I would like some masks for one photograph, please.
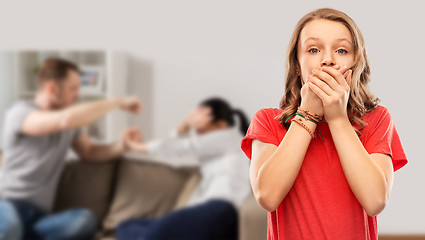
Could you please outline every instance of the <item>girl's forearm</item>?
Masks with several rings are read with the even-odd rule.
[[[357,198],[359,202],[369,215],[375,215],[383,209],[386,203],[389,193],[390,188],[388,187],[389,181],[387,181],[384,171],[372,158],[362,144],[355,131],[347,118],[329,123],[329,127],[339,156],[343,171],[349,184],[351,189]]]
[[[251,183],[257,200],[262,207],[269,211],[274,211],[285,197],[293,185],[301,167],[303,161],[309,145],[311,141],[311,136],[304,128],[297,123],[293,122],[290,126],[283,140],[271,155],[265,159],[260,159],[258,166],[253,168],[251,175]],[[311,122],[305,123],[313,133],[316,128],[315,124]],[[256,154],[262,154],[260,150],[256,152],[254,148],[252,159],[257,158]]]

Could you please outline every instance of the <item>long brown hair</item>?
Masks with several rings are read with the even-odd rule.
[[[347,106],[347,113],[351,123],[356,123],[360,126],[360,130],[353,126],[358,135],[361,135],[361,130],[367,125],[361,118],[365,113],[371,111],[377,107],[380,101],[379,98],[374,97],[369,90],[368,85],[370,81],[370,68],[365,45],[363,37],[358,27],[355,23],[349,16],[342,12],[331,8],[319,8],[305,15],[299,20],[291,37],[288,48],[286,63],[286,74],[285,93],[280,102],[279,108],[283,110],[276,118],[287,130],[289,127],[289,122],[285,123],[286,119],[297,111],[297,109],[301,102],[301,96],[300,92],[302,86],[300,77],[297,73],[297,69],[301,69],[299,65],[297,51],[300,34],[304,26],[311,21],[318,19],[324,19],[342,23],[347,27],[351,34],[353,40],[354,50],[354,64],[351,69],[353,69],[350,87],[350,94]]]

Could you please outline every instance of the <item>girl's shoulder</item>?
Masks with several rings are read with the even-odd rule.
[[[370,111],[364,114],[361,119],[364,121],[365,125],[363,128],[361,126],[362,132],[362,137],[366,139],[371,135],[376,133],[377,132],[385,131],[385,129],[389,129],[393,127],[394,125],[393,119],[388,109],[382,105],[378,105],[377,107]]]
[[[264,117],[271,118],[273,119],[277,117],[283,110],[282,110],[278,108],[262,108],[256,112],[255,116],[259,116]]]
[[[279,119],[276,118],[282,113],[280,112],[284,111],[278,108],[262,108],[255,113],[253,120],[263,123],[265,123],[273,125],[279,125],[280,123]]]
[[[274,133],[278,132],[285,131],[285,130],[278,117],[282,112],[284,110],[277,108],[262,108],[256,112],[253,118],[251,123],[255,126],[261,125],[263,128],[267,128],[271,130],[271,132],[275,132]]]
[[[381,105],[378,105],[377,107],[370,111],[366,113],[362,116],[362,120],[366,122],[368,125],[371,124],[378,122],[385,118],[391,117],[388,109],[385,107]]]
[[[280,141],[283,137],[285,131],[279,120],[276,117],[283,111],[276,108],[262,108],[255,113],[253,117],[247,132],[246,136],[242,139],[241,143],[241,147],[244,152],[248,158],[251,158],[252,139],[257,139],[261,141],[266,143],[270,143],[278,146]]]

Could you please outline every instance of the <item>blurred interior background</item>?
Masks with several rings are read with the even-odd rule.
[[[57,56],[72,60],[81,66],[89,78],[93,75],[99,82],[83,88],[81,101],[130,94],[137,94],[144,103],[143,113],[136,117],[113,112],[86,130],[96,139],[107,142],[116,140],[124,126],[132,125],[141,126],[146,139],[164,137],[186,113],[206,97],[219,96],[226,98],[236,107],[243,109],[251,117],[257,110],[267,107],[277,108],[284,89],[284,68],[287,44],[295,24],[305,13],[320,7],[331,7],[344,11],[353,18],[360,28],[365,38],[372,70],[371,91],[382,100],[381,104],[389,109],[395,122],[409,162],[407,166],[396,173],[391,199],[383,213],[378,217],[379,231],[383,234],[412,234],[425,235],[425,192],[422,186],[425,181],[425,162],[421,149],[425,132],[419,120],[425,117],[422,108],[425,77],[420,72],[424,65],[425,48],[421,45],[425,40],[422,24],[425,20],[419,1],[386,2],[356,1],[309,1],[287,3],[282,1],[110,1],[43,1],[34,2],[10,1],[2,4],[0,10],[1,47],[0,62],[0,115],[16,100],[31,97],[35,86],[33,78],[38,64],[48,56]]]

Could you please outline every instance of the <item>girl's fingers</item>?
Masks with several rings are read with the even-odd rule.
[[[346,79],[349,71],[345,71],[345,73],[343,73],[343,77]]]
[[[348,69],[339,67],[339,65],[335,65],[337,66],[335,68],[341,72],[344,78],[348,84],[349,87],[350,85],[350,83],[351,81],[348,81],[347,77],[350,72],[351,75],[352,71],[351,69],[346,70]],[[351,80],[351,78],[349,79]]]
[[[345,66],[338,70],[332,67],[322,67],[322,70],[330,75],[336,80],[338,84],[346,89],[349,87],[345,78],[343,75],[345,73],[349,70],[347,66]]]
[[[313,69],[313,74],[318,78],[322,80],[329,85],[329,87],[335,91],[340,87],[338,83],[334,78],[334,77],[327,73],[328,72],[322,71],[315,69],[314,71]]]
[[[314,93],[323,101],[321,102],[325,102],[325,100],[328,96],[325,92],[313,83],[311,82],[307,82],[307,83],[309,87],[313,92]]]
[[[344,78],[347,83],[348,86],[351,86],[352,70],[350,69],[346,71],[343,75]]]
[[[346,77],[348,85],[351,86],[352,72],[351,68],[350,70],[346,71],[349,73],[347,73],[347,77]]]
[[[323,91],[326,95],[331,96],[334,91],[328,84],[317,77],[312,75],[309,75],[308,80],[308,82],[312,82],[312,83]]]

